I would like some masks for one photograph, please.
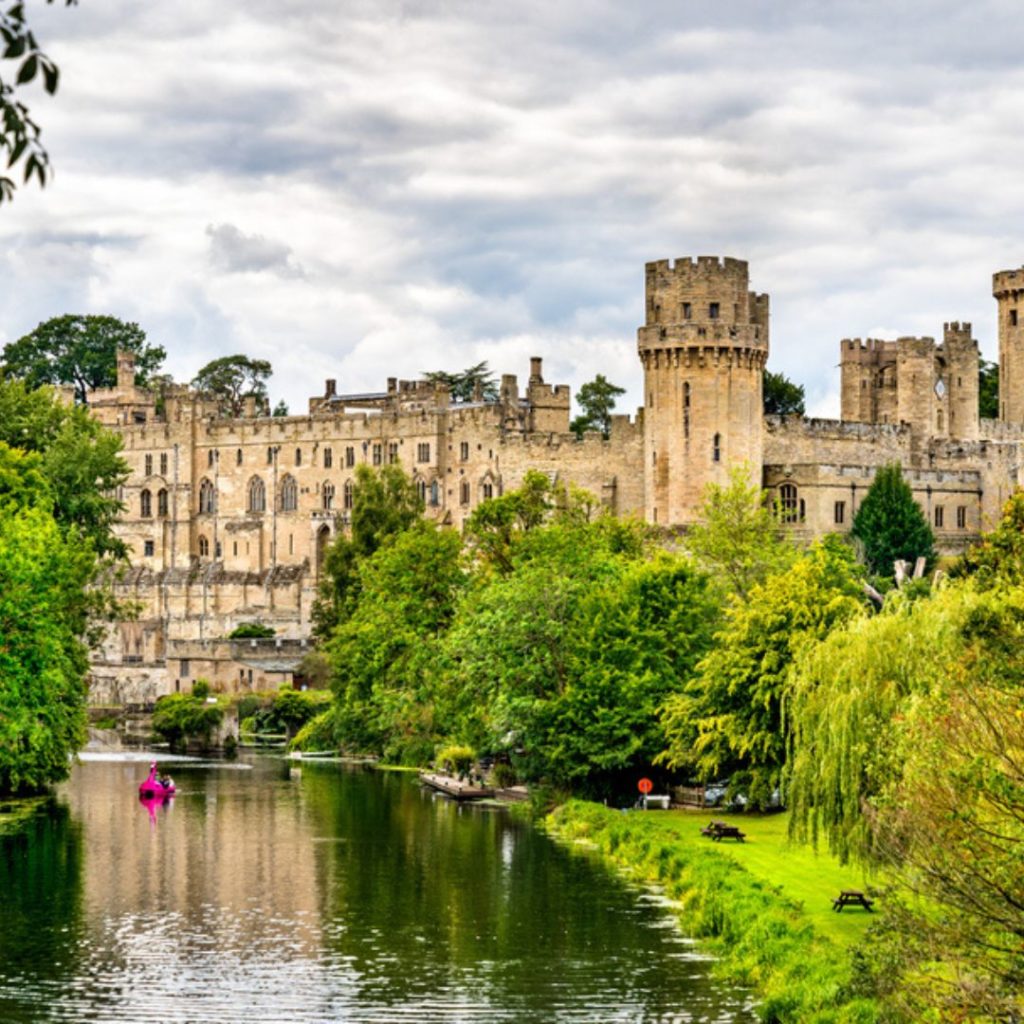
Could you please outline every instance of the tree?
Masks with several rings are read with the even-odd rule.
[[[933,533],[897,463],[892,463],[879,469],[860,507],[854,516],[851,533],[863,546],[865,562],[872,574],[888,577],[894,575],[894,561],[903,560],[913,564],[919,556],[926,558],[926,568],[930,568],[937,558]]]
[[[51,173],[48,154],[40,141],[40,128],[30,115],[28,107],[19,98],[19,90],[41,75],[44,90],[51,95],[58,90],[59,70],[52,60],[42,52],[26,22],[23,3],[18,2],[4,11],[0,11],[0,33],[4,46],[0,59],[18,61],[14,84],[0,77],[0,152],[7,150],[6,164],[8,171],[24,159],[24,179],[26,183],[34,176],[43,187]],[[0,175],[0,204],[13,198],[15,184],[10,177]],[[67,7],[73,5],[77,0],[66,0]]]
[[[436,385],[442,385],[448,388],[451,398],[461,402],[471,402],[478,393],[483,401],[494,402],[498,400],[499,394],[498,386],[494,379],[494,372],[489,370],[487,361],[483,361],[460,372],[436,371],[427,372],[424,376],[427,381]]]
[[[147,345],[145,332],[136,323],[126,322],[111,316],[83,315],[65,315],[42,322],[32,332],[5,346],[3,354],[3,371],[8,376],[23,379],[31,389],[45,384],[74,386],[76,401],[86,403],[91,389],[113,387],[117,381],[117,350],[122,349],[135,353],[136,383],[142,386],[156,372],[167,354],[162,347]]]
[[[227,417],[241,416],[246,398],[255,398],[258,409],[263,410],[268,404],[266,382],[273,373],[270,361],[253,359],[240,354],[215,359],[204,366],[193,379],[192,386],[206,397],[218,403],[220,415]]]
[[[999,367],[997,363],[979,359],[979,417],[986,419],[999,419]]]
[[[949,569],[949,576],[955,579],[973,576],[976,586],[985,587],[1000,583],[1013,586],[1024,583],[1024,491],[1015,491],[1004,505],[1000,521],[996,528],[967,550]]]
[[[685,539],[686,548],[699,564],[740,600],[747,601],[752,587],[762,582],[770,575],[784,570],[796,559],[797,548],[788,538],[776,506],[768,502],[767,492],[750,480],[749,468],[737,465],[730,470],[728,486],[710,484],[706,489],[698,521],[688,529]]]
[[[289,408],[286,402],[281,398],[274,407],[272,414],[273,417],[287,417],[289,414]]]
[[[581,386],[577,395],[577,403],[583,412],[571,422],[571,430],[581,437],[586,430],[599,430],[606,439],[610,435],[611,413],[615,406],[616,397],[625,394],[625,389],[612,384],[603,375],[598,374],[593,381],[585,383]]]
[[[805,412],[805,393],[803,385],[796,385],[782,374],[765,370],[763,382],[763,409],[766,414],[803,416]]]

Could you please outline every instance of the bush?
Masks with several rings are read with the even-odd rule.
[[[152,721],[154,731],[168,742],[173,750],[181,749],[191,740],[196,740],[204,748],[209,747],[212,733],[224,719],[224,708],[219,702],[211,703],[194,694],[169,694],[158,699]]]
[[[257,622],[239,624],[227,637],[229,639],[266,639],[273,638],[276,634],[275,629]]]
[[[517,780],[517,774],[512,765],[507,762],[502,761],[494,764],[492,771],[492,777],[495,785],[500,788],[507,788],[516,784]]]
[[[205,699],[210,694],[211,688],[210,682],[204,678],[200,678],[193,684],[192,691],[192,696],[201,699]]]
[[[309,720],[299,730],[289,745],[290,750],[313,752],[320,752],[337,750],[337,743],[334,732],[333,717],[329,708]]]
[[[333,697],[330,691],[315,690],[309,691],[298,691],[288,687],[279,691],[273,700],[271,711],[274,721],[278,727],[291,733],[297,731],[307,722],[329,708]]]
[[[455,745],[449,745],[438,751],[435,759],[438,767],[449,774],[464,775],[470,771],[475,758],[475,752],[467,746]]]

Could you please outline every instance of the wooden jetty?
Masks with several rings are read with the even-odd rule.
[[[469,800],[489,798],[493,797],[495,793],[493,788],[461,780],[449,775],[429,772],[421,772],[419,777],[423,784],[446,794],[456,800]]]

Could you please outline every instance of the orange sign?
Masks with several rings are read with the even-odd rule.
[[[651,780],[645,777],[638,781],[638,788],[641,793],[645,795],[649,794],[653,788],[653,784]]]

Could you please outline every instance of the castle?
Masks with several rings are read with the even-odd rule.
[[[743,462],[778,499],[789,527],[801,541],[831,531],[846,532],[879,466],[898,461],[944,552],[957,553],[995,523],[1004,500],[1021,484],[1024,442],[1024,268],[994,274],[993,291],[999,310],[999,420],[978,419],[978,346],[967,323],[946,323],[941,343],[927,337],[841,341],[841,420],[764,416],[762,386],[769,346],[769,296],[750,291],[746,261],[702,257],[647,264],[645,321],[638,331],[638,354],[644,370],[644,404],[635,417],[613,416],[609,436],[570,433],[570,389],[545,383],[541,358],[533,358],[524,390],[514,375],[502,376],[497,400],[454,401],[443,385],[391,379],[380,393],[343,394],[331,379],[303,416],[259,416],[253,399],[238,418],[222,418],[214,405],[186,387],[173,387],[158,406],[154,393],[136,386],[132,355],[119,354],[116,386],[88,396],[95,417],[121,434],[131,475],[120,496],[126,509],[117,530],[131,551],[131,567],[118,584],[120,597],[138,602],[138,618],[118,624],[92,659],[93,702],[145,701],[184,688],[201,675],[225,690],[268,689],[292,679],[309,640],[310,614],[327,546],[348,521],[356,466],[399,463],[416,484],[429,517],[459,530],[478,503],[517,487],[530,468],[591,491],[613,514],[636,515],[668,528],[692,522],[708,482],[726,483],[730,468]],[[278,637],[269,641],[223,639],[237,624],[255,620],[275,628]]]

